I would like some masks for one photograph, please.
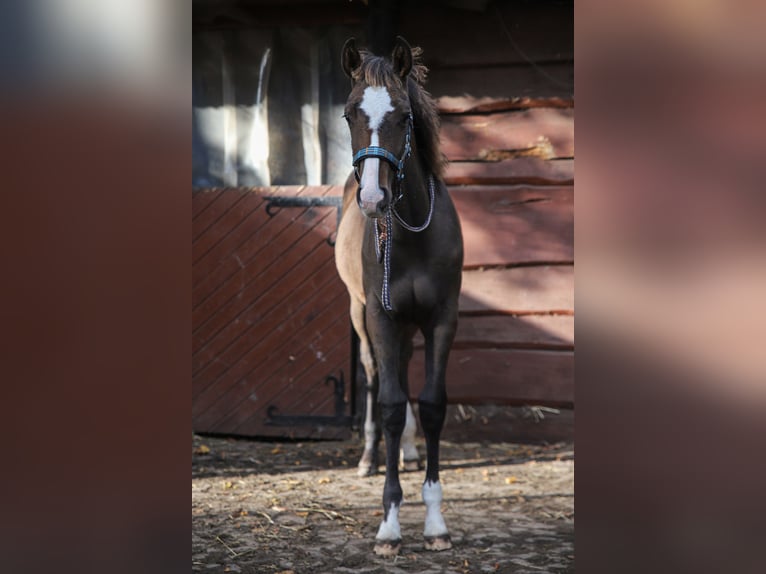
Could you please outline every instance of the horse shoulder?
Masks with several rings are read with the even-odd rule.
[[[356,298],[364,304],[365,299],[362,276],[362,260],[361,247],[365,221],[359,210],[351,209],[344,213],[338,228],[335,247],[335,257],[337,270],[350,295]]]

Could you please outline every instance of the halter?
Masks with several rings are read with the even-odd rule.
[[[354,168],[354,173],[358,183],[360,180],[358,164],[365,159],[375,157],[385,160],[391,165],[395,172],[398,185],[401,187],[401,183],[404,177],[404,166],[411,153],[411,133],[413,122],[413,117],[411,112],[408,116],[404,150],[401,158],[397,158],[395,155],[384,148],[379,146],[370,146],[360,149],[353,155],[352,164]],[[401,198],[401,194],[395,199],[397,200]]]
[[[403,197],[403,184],[405,163],[411,153],[411,132],[414,118],[410,112],[408,119],[404,150],[400,159],[384,148],[379,146],[369,146],[361,149],[354,153],[352,163],[357,183],[360,179],[358,166],[361,161],[367,158],[376,157],[387,161],[395,171],[398,190],[398,194],[389,205],[385,213],[386,229],[382,238],[379,226],[379,220],[375,220],[374,224],[375,244],[377,259],[384,264],[384,273],[382,285],[381,298],[385,311],[393,310],[390,299],[390,273],[393,227],[393,215],[404,228],[412,232],[422,232],[429,226],[433,216],[435,193],[435,185],[433,175],[429,175],[428,181],[429,197],[429,210],[425,222],[420,226],[413,226],[404,221],[393,205]]]

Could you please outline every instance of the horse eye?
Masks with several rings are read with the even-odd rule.
[[[343,113],[342,116],[346,121],[348,124],[351,121],[349,115],[347,113]]]

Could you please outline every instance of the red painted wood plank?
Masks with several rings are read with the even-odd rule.
[[[203,211],[223,192],[223,188],[213,188],[209,189],[192,190],[192,218],[194,219]]]
[[[510,316],[460,316],[453,349],[486,348],[533,348],[553,350],[572,350],[574,346],[574,315],[538,315]],[[423,337],[419,333],[414,340],[416,348],[423,348]]]
[[[280,345],[286,340],[292,340],[292,332],[318,312],[312,305],[321,305],[328,297],[332,297],[340,291],[330,286],[338,279],[328,260],[316,272],[309,276],[297,276],[301,283],[294,283],[288,299],[283,299],[282,305],[272,305],[268,308],[256,306],[249,309],[228,329],[222,332],[202,352],[193,355],[193,381],[202,380],[214,380],[226,373],[226,377],[242,377],[258,364],[258,360],[254,357],[250,337],[269,342],[257,348],[268,351],[272,345]],[[244,363],[235,368],[238,363]]]
[[[574,265],[550,266],[537,266],[502,269],[468,270],[463,272],[462,287],[459,304],[461,313],[497,311],[516,314],[557,312],[574,313]]]
[[[540,405],[564,407],[574,405],[574,353],[569,351],[547,351],[504,349],[453,349],[450,356],[447,375],[447,390],[449,403],[479,404]],[[424,385],[424,354],[420,350],[413,357],[410,367],[410,381],[411,397],[416,398]]]
[[[207,208],[199,214],[199,216],[193,220],[193,241],[195,241],[207,231],[211,227],[230,209],[247,195],[247,191],[240,188],[234,188],[225,190],[215,198]]]
[[[239,273],[251,261],[257,256],[261,258],[261,250],[273,249],[277,241],[283,250],[305,233],[301,226],[311,227],[317,225],[317,216],[329,213],[334,207],[315,207],[310,209],[288,208],[275,210],[273,217],[266,215],[266,221],[259,217],[265,214],[258,212],[253,215],[252,232],[240,245],[236,252],[224,258],[221,252],[216,251],[197,261],[192,270],[193,287],[193,308],[195,308],[226,283],[235,273]],[[251,192],[261,196],[276,195],[285,197],[306,196],[335,196],[343,192],[339,186],[286,186],[274,188],[252,188]],[[329,227],[322,230],[329,236],[335,229]],[[230,230],[217,228],[216,233],[222,235]],[[291,221],[300,224],[296,226],[288,225]],[[244,229],[242,233],[238,233],[238,237],[247,233]],[[224,245],[220,249],[226,249],[229,245]],[[222,255],[216,261],[216,255]]]
[[[558,64],[543,63],[535,67],[528,65],[514,65],[491,67],[473,67],[457,69],[443,68],[432,68],[429,73],[426,88],[436,98],[444,96],[460,96],[498,98],[528,97],[537,98],[551,97],[572,98],[574,94],[574,65],[570,62]]]
[[[322,358],[317,358],[312,348],[319,348],[325,344],[332,347],[341,339],[348,340],[349,332],[337,324],[338,318],[344,316],[338,313],[339,302],[347,303],[347,297],[342,292],[325,290],[312,299],[298,313],[278,314],[279,327],[272,330],[269,337],[262,337],[262,331],[254,332],[248,337],[243,337],[242,345],[246,353],[231,363],[231,367],[194,398],[193,413],[199,425],[213,428],[223,425],[233,428],[243,421],[237,413],[243,408],[245,413],[256,407],[263,407],[265,401],[282,390],[284,381],[279,382],[277,378],[286,372],[295,373],[322,362]],[[199,376],[194,380],[198,386],[205,383],[209,377]],[[348,358],[350,351],[348,345],[344,354]]]
[[[314,353],[314,360],[305,362],[303,368],[281,371],[275,381],[271,386],[281,390],[269,400],[279,403],[282,410],[296,412],[317,408],[327,397],[331,397],[333,388],[329,383],[324,385],[324,380],[327,375],[339,376],[341,370],[348,374],[350,351],[350,322],[345,316],[336,314],[337,319],[328,330],[329,335],[322,338],[316,345],[322,344],[322,356],[320,360]],[[294,392],[294,388],[305,389],[301,394]],[[316,352],[312,349],[308,349],[312,353]],[[297,356],[294,364],[298,363]]]
[[[330,348],[324,362],[316,362],[298,374],[293,371],[280,372],[280,385],[265,386],[263,391],[281,391],[272,394],[259,396],[258,405],[252,405],[249,410],[239,412],[227,419],[226,424],[232,428],[234,433],[240,433],[246,428],[265,419],[268,407],[275,405],[281,414],[316,414],[316,408],[325,403],[324,399],[319,400],[317,395],[323,397],[332,396],[332,385],[324,385],[324,377],[329,374],[338,375],[340,370],[348,365],[350,340],[348,336],[340,338],[334,346]],[[332,408],[327,408],[324,414],[332,414]],[[290,381],[290,375],[296,375],[294,380]]]
[[[252,222],[251,215],[262,210],[263,198],[255,193],[246,193],[243,198],[213,225],[197,238],[192,245],[192,259],[193,265],[206,256],[213,256],[221,250],[220,244],[226,240],[233,232],[238,231],[237,236],[248,231],[248,227],[242,226],[244,222]]]
[[[257,226],[253,231],[236,250],[224,258],[216,260],[210,258],[199,261],[192,269],[193,288],[192,293],[193,309],[196,309],[210,297],[221,291],[232,279],[233,275],[242,273],[246,265],[261,258],[261,254],[275,248],[275,244],[286,248],[305,235],[306,230],[299,226],[289,224],[295,216],[295,211],[281,210],[271,217],[266,214],[266,220],[262,224]],[[306,210],[299,212],[298,217],[303,217]],[[240,284],[244,277],[238,277]]]
[[[299,301],[311,294],[311,289],[306,293],[306,287],[322,283],[335,273],[333,259],[328,246],[319,244],[303,258],[299,265],[288,265],[284,274],[277,278],[269,277],[267,273],[260,277],[264,280],[255,282],[242,292],[243,296],[228,304],[206,325],[193,334],[193,368],[195,373],[215,358],[230,363],[228,347],[235,343],[241,335],[256,328],[261,317],[270,316],[273,310],[292,301]]]
[[[326,245],[329,254],[331,249],[325,239],[334,228],[335,217],[334,210],[324,209],[329,211],[319,218],[313,228],[292,225],[302,236],[292,244],[271,243],[261,252],[259,257],[244,264],[243,268],[217,291],[192,311],[193,327],[193,352],[197,351],[213,336],[227,325],[245,308],[251,305],[268,290],[279,283],[292,270],[299,266],[315,267],[318,262],[307,259],[307,254]],[[325,224],[325,220],[332,216],[332,227]]]
[[[204,282],[216,269],[216,265],[224,265],[230,272],[226,274],[227,277],[243,266],[241,262],[250,260],[254,254],[244,247],[231,257],[227,258],[215,257],[222,254],[217,250],[206,253],[201,258],[198,254],[194,261],[192,273],[192,279],[194,287],[193,299],[197,298],[202,291],[199,284]],[[265,212],[265,204],[262,203],[258,210],[250,215],[248,223],[237,235],[246,241],[245,246],[256,248],[259,244],[252,241],[254,235],[259,233],[263,236],[262,228],[269,226],[268,239],[264,239],[264,245],[268,243],[270,239],[278,237],[279,232],[273,230],[275,220],[286,226],[298,210],[291,210],[283,214],[278,213],[270,217]],[[245,190],[251,198],[258,198],[262,200],[269,195],[279,195],[291,197],[300,195],[304,192],[324,192],[326,187],[289,186],[291,187],[257,188],[249,188]],[[224,218],[220,218],[216,223],[207,230],[204,236],[210,236],[213,241],[217,241],[221,238],[226,237],[232,230],[233,225]],[[214,282],[221,283],[217,277]],[[209,290],[203,292],[209,295]]]
[[[574,98],[570,97],[516,97],[498,96],[494,97],[465,95],[451,96],[446,95],[437,98],[435,102],[441,115],[449,114],[482,113],[515,110],[523,110],[533,108],[574,108]]]
[[[509,187],[451,187],[450,193],[460,217],[464,241],[464,267],[542,262],[572,262],[574,258],[574,193],[572,187],[531,187],[527,186]]]
[[[314,324],[321,330],[335,318],[325,316],[325,309],[335,297],[344,295],[330,287],[337,279],[331,274],[325,272],[305,282],[293,291],[296,296],[295,305],[274,308],[258,317],[255,321],[244,321],[249,328],[242,331],[226,345],[222,345],[222,350],[207,364],[196,357],[192,358],[202,366],[192,376],[193,401],[199,401],[200,408],[206,408],[206,404],[219,399],[230,386],[258,372],[258,381],[271,375],[277,365],[269,360],[276,355],[290,355],[300,340],[303,331]],[[214,383],[217,389],[210,398],[205,395]],[[200,412],[193,407],[193,414]]]
[[[228,275],[224,275],[226,278],[242,267],[238,264],[242,262],[240,255],[246,245],[268,224],[271,219],[264,210],[265,202],[261,199],[257,207],[227,233],[222,233],[219,242],[193,264],[193,288],[193,308],[200,302],[196,297],[203,292],[201,286],[207,278],[213,279],[217,268],[229,262],[236,264],[236,268]],[[221,279],[216,280],[220,283]],[[196,274],[196,283],[194,280]]]
[[[452,162],[448,164],[445,176],[445,182],[449,185],[513,185],[517,184],[540,185],[572,185],[574,181],[574,159],[545,160],[531,157],[523,157],[495,162]]]
[[[574,157],[574,108],[534,108],[529,110],[500,112],[485,114],[449,115],[442,118],[441,136],[442,150],[451,161],[482,160],[503,157],[501,152],[512,151],[546,159]]]

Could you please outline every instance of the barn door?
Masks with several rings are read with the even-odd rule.
[[[339,186],[292,186],[284,187],[199,190],[193,193],[193,398],[192,411],[193,431],[252,436],[307,438],[348,438],[355,409],[351,367],[351,329],[348,317],[348,295],[335,270],[333,243],[342,191]]]

